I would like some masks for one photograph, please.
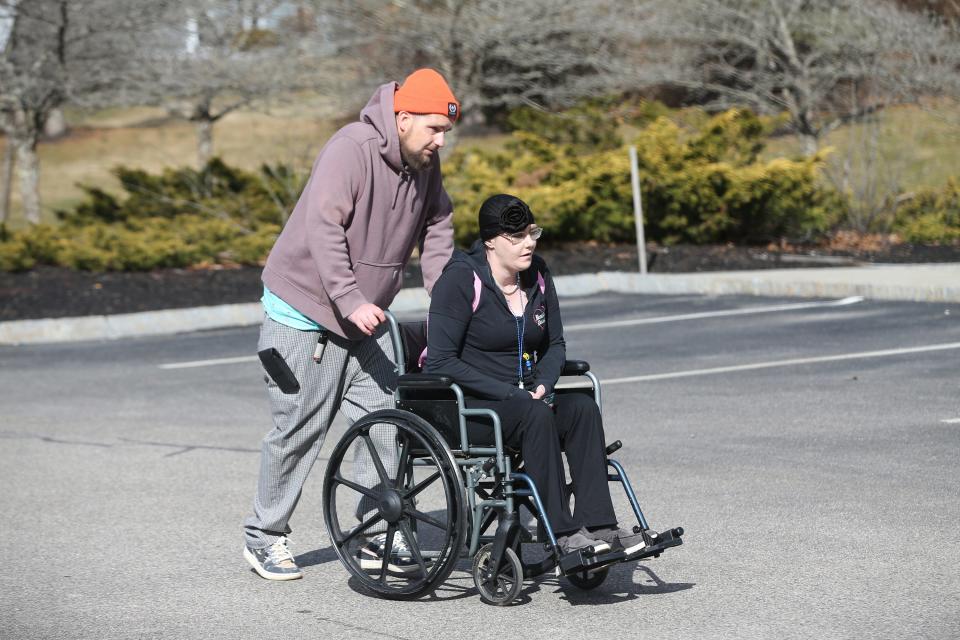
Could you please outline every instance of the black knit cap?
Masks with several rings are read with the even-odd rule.
[[[505,194],[499,194],[490,197],[482,205],[479,212],[479,226],[481,239],[485,241],[504,233],[510,234],[524,231],[529,225],[534,223],[534,217],[528,205],[517,197]]]

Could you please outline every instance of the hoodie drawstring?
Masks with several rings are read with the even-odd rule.
[[[392,209],[396,209],[397,204],[401,188],[408,179],[409,175],[406,169],[400,170],[400,177],[392,206]]]

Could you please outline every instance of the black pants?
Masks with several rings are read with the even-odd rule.
[[[567,535],[583,527],[614,526],[617,522],[608,487],[604,436],[601,415],[594,401],[583,393],[557,394],[554,409],[540,400],[524,398],[501,401],[466,398],[467,408],[490,408],[499,415],[505,444],[521,450],[526,473],[533,479],[541,498],[547,517],[556,535]],[[489,421],[469,420],[468,431],[471,444],[494,444],[493,432]],[[573,483],[576,510],[571,514],[565,488],[566,483],[561,451],[565,451]]]

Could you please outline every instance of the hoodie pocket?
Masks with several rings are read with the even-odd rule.
[[[368,300],[379,306],[384,307],[389,305],[401,287],[403,267],[403,262],[393,262],[381,263],[363,260],[358,260],[354,267],[354,274],[360,290]]]

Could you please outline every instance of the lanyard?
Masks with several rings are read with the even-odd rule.
[[[523,295],[520,286],[520,275],[518,271],[517,276],[517,290],[521,292],[519,298],[521,309],[521,316],[514,316],[517,329],[518,361],[518,388],[524,389],[523,378],[523,367],[525,361],[529,370],[531,366],[529,356],[525,357],[523,346],[525,329],[525,307],[523,303]]]
[[[518,358],[518,388],[524,389],[523,380],[523,335],[525,328],[525,313],[522,312],[522,314],[519,318],[514,316],[516,322],[517,328]],[[521,297],[521,305],[522,303],[522,295]]]

